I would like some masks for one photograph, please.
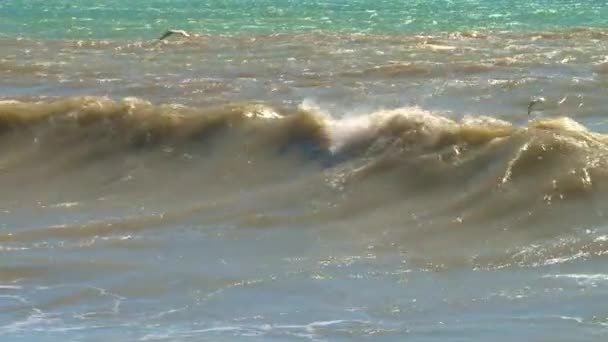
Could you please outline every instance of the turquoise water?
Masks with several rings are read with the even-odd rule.
[[[235,0],[189,1],[185,0],[107,1],[83,0],[78,1],[60,0],[53,1],[33,0],[0,1],[0,34],[7,36],[21,36],[55,38],[114,38],[119,37],[140,38],[153,37],[166,27],[178,27],[199,32],[212,33],[299,31],[321,30],[349,32],[425,32],[476,30],[540,30],[569,27],[588,26],[604,26],[608,24],[608,6],[605,1],[533,0],[498,1],[494,0],[449,1],[441,0],[413,0],[409,1],[389,0],[330,0],[326,1],[270,0]]]

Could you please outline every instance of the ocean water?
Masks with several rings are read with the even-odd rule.
[[[14,1],[0,1],[0,340],[5,341],[506,341],[607,341],[608,331],[608,124],[606,117],[608,80],[608,4],[600,1],[369,1],[106,1]],[[192,36],[157,39],[169,27],[187,30]]]
[[[594,0],[536,0],[532,1],[518,0],[508,1],[486,0],[410,0],[406,1],[392,0],[329,0],[325,1],[309,0],[222,0],[200,1],[176,0],[151,0],[127,2],[115,0],[101,2],[92,0],[69,1],[65,0],[44,1],[40,0],[14,0],[0,2],[0,33],[11,36],[28,36],[61,39],[70,38],[150,38],[167,27],[175,27],[209,33],[252,33],[296,32],[315,30],[358,33],[407,32],[411,33],[465,30],[507,30],[512,31],[550,29],[562,29],[566,27],[605,27],[608,23],[608,7],[604,1]]]

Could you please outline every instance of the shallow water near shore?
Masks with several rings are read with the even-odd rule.
[[[1,340],[46,341],[176,341],[221,340],[292,341],[411,340],[420,341],[604,341],[608,335],[608,268],[605,255],[608,251],[608,122],[605,117],[608,31],[602,28],[606,6],[597,2],[537,1],[509,8],[495,2],[402,5],[391,2],[265,3],[256,10],[275,13],[275,17],[241,9],[248,4],[210,3],[196,9],[177,2],[152,2],[133,17],[128,6],[110,9],[92,5],[0,3],[0,26],[0,332]],[[195,38],[154,39],[168,26],[175,25],[185,9],[198,20],[175,26],[191,30]],[[165,21],[149,21],[153,8],[167,9]],[[406,25],[396,18],[409,10],[416,20]],[[528,114],[529,101],[544,98]],[[299,12],[303,20],[287,20]],[[237,21],[237,12],[251,15]]]

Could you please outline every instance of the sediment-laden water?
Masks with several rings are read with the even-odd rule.
[[[459,341],[604,341],[608,334],[608,265],[608,122],[605,117],[608,66],[605,4],[594,1],[538,1],[507,5],[492,1],[401,4],[394,2],[209,2],[197,5],[171,1],[116,6],[15,1],[0,3],[0,337],[4,340],[109,340],[303,340],[326,341],[374,340]],[[194,36],[155,40],[167,26],[189,29]]]

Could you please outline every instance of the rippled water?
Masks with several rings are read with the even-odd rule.
[[[414,0],[410,1],[386,0],[373,1],[365,0],[296,1],[290,0],[224,0],[202,1],[168,0],[147,0],[143,2],[106,1],[102,3],[90,0],[76,2],[63,0],[49,1],[16,0],[0,2],[0,33],[8,35],[21,35],[54,38],[65,38],[150,37],[172,25],[195,31],[216,33],[298,31],[319,30],[349,32],[428,32],[466,30],[534,30],[586,26],[601,27],[607,25],[608,7],[604,1],[542,0],[527,1],[465,0],[455,1],[433,0]]]
[[[605,341],[608,335],[608,268],[605,258],[608,248],[608,123],[605,118],[608,65],[605,3],[597,1],[441,1],[412,2],[380,1],[223,1],[209,2],[153,1],[124,3],[0,1],[0,314],[1,340],[84,341],[312,340],[319,341],[384,340],[447,341]],[[189,29],[193,37],[156,40],[168,26]]]

